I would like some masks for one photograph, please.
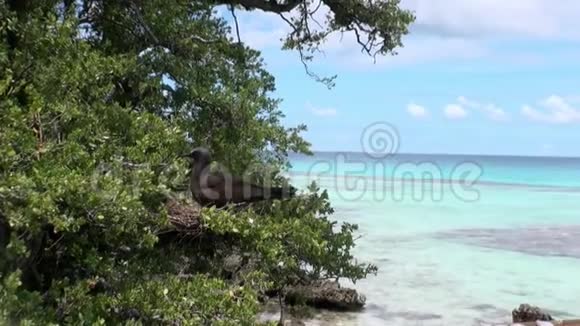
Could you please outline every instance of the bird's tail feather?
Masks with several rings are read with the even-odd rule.
[[[288,199],[294,197],[296,194],[297,189],[293,187],[279,187],[263,188],[261,187],[256,189],[250,196],[250,197],[245,199],[246,202],[255,202],[264,200],[279,199]]]
[[[273,199],[285,199],[294,197],[296,193],[296,188],[290,186],[290,187],[287,188],[283,187],[276,187],[270,188],[270,197]]]

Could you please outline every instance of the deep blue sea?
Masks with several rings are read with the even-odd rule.
[[[580,158],[515,157],[400,154],[378,158],[359,153],[319,153],[312,156],[291,156],[292,167],[289,173],[294,185],[302,189],[313,181],[328,192],[335,210],[334,219],[359,224],[360,238],[354,253],[362,260],[379,266],[379,274],[352,285],[368,297],[366,309],[361,313],[344,314],[326,313],[308,322],[313,325],[480,325],[507,324],[511,319],[511,310],[522,303],[530,303],[545,308],[559,318],[580,317]]]

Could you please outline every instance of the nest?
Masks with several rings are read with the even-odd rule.
[[[171,198],[166,203],[166,208],[169,215],[169,222],[175,227],[176,231],[183,234],[196,236],[202,233],[202,225],[200,220],[201,212],[201,207],[195,203],[181,201]]]

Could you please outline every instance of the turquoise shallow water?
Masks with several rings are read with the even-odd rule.
[[[326,325],[489,325],[510,322],[511,310],[524,302],[547,308],[560,318],[580,317],[580,159],[413,155],[398,155],[384,159],[372,159],[361,154],[346,154],[347,162],[338,153],[318,153],[312,157],[294,156],[290,173],[293,183],[300,188],[314,181],[327,190],[336,212],[335,219],[359,224],[361,238],[355,251],[359,259],[379,265],[379,273],[353,285],[367,297],[367,307],[361,314],[323,314],[310,323]]]

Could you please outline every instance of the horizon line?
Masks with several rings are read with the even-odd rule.
[[[580,159],[580,156],[568,156],[564,155],[560,156],[534,155],[529,155],[515,154],[511,155],[503,154],[478,154],[456,153],[422,153],[402,152],[400,153],[389,154],[389,156],[404,155],[428,155],[451,156],[457,156],[486,157],[500,157],[523,158],[550,158],[573,159]],[[349,150],[310,150],[314,153],[342,153],[361,154],[365,154],[364,152]],[[306,155],[300,153],[294,152],[289,152],[292,154]]]

